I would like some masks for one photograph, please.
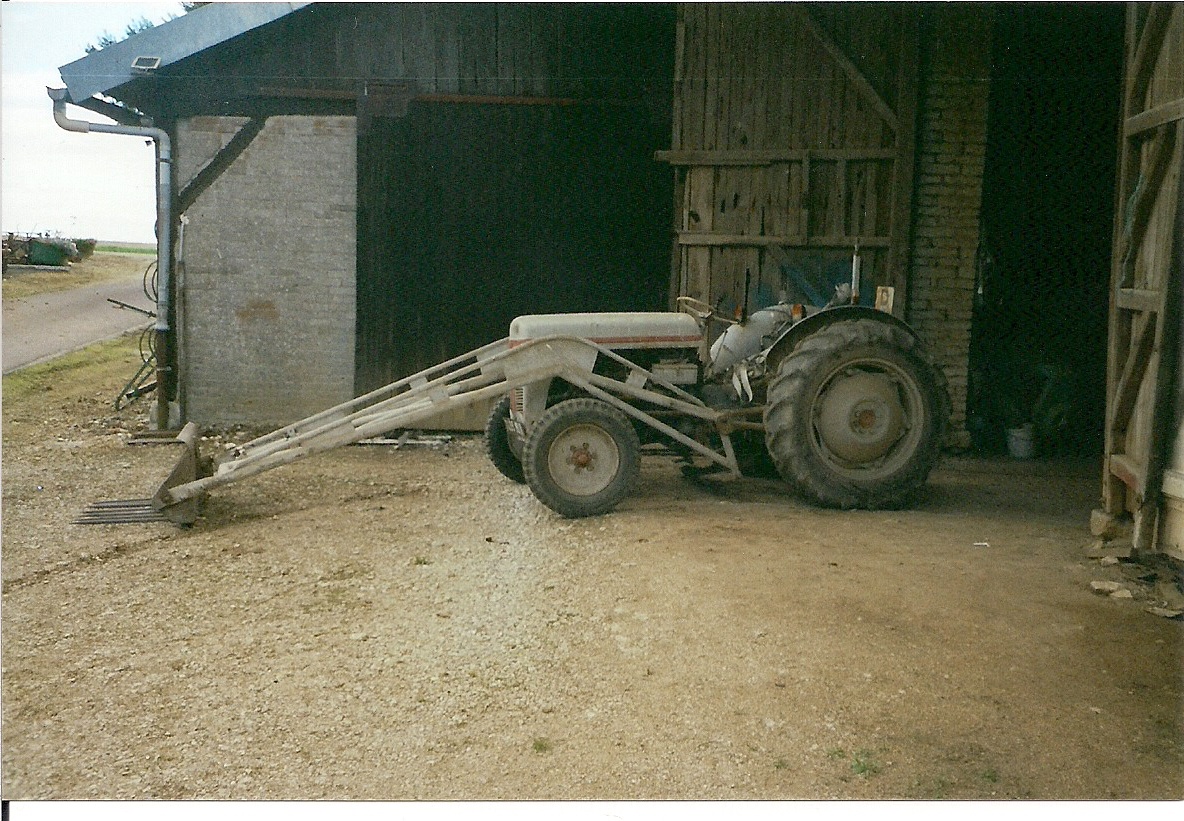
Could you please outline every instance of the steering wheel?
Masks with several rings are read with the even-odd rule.
[[[687,312],[693,315],[702,323],[712,319],[731,325],[738,324],[736,320],[720,314],[709,304],[696,298],[688,296],[679,296],[676,300],[677,304]]]

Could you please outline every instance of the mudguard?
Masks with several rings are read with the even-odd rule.
[[[864,319],[876,321],[902,329],[919,341],[920,337],[911,326],[889,313],[865,306],[849,305],[826,309],[808,317],[786,329],[769,348],[766,357],[767,373],[776,373],[782,360],[791,353],[800,341],[833,323],[847,320]]]

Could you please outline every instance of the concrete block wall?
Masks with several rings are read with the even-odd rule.
[[[353,117],[282,116],[270,118],[251,144],[188,210],[178,270],[181,401],[183,418],[205,424],[281,424],[301,418],[353,397],[356,300],[356,125]],[[176,145],[176,178],[181,188],[227,143],[245,121],[229,117],[196,117],[178,123]]]
[[[975,282],[990,83],[991,15],[955,7],[927,9],[929,31],[923,41],[925,50],[922,76],[914,200],[913,247],[907,318],[933,350],[948,379],[953,408],[951,445],[966,447],[971,443],[965,425],[973,290]]]

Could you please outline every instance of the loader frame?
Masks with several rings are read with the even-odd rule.
[[[740,472],[730,434],[738,429],[763,430],[758,408],[721,410],[710,408],[699,398],[598,343],[575,336],[554,335],[525,340],[502,339],[285,426],[227,451],[210,476],[197,477],[197,424],[189,422],[175,441],[186,448],[177,466],[151,499],[96,502],[75,522],[82,524],[165,521],[186,525],[196,521],[198,499],[211,490],[317,454],[403,428],[413,427],[438,414],[503,396],[520,387],[560,379],[739,476]],[[714,425],[722,447],[716,449],[685,434],[646,411],[646,404]],[[601,356],[623,366],[624,379],[595,372]]]

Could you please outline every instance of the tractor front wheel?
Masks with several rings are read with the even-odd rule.
[[[939,457],[950,408],[945,377],[914,337],[904,330],[875,320],[838,321],[805,338],[782,362],[770,386],[765,414],[766,444],[780,475],[803,495],[822,506],[839,508],[892,509],[906,505],[925,481]]]
[[[531,430],[524,445],[522,462],[527,483],[541,503],[565,517],[576,518],[598,515],[612,510],[633,488],[639,475],[640,461],[640,443],[636,431],[626,416],[605,402],[587,398],[576,398],[559,403],[547,410]]]
[[[522,465],[518,457],[512,449],[506,424],[510,416],[510,397],[506,395],[493,408],[487,420],[485,431],[485,440],[487,452],[494,467],[504,476],[519,484],[526,482]]]

